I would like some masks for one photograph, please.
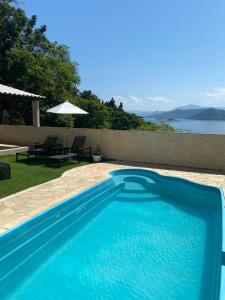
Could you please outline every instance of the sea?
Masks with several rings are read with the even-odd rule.
[[[225,135],[225,121],[202,120],[193,120],[181,119],[177,119],[172,121],[167,121],[168,125],[169,124],[178,130],[186,132],[196,133],[215,134],[220,134]],[[157,121],[151,118],[145,118],[145,120],[157,123]]]

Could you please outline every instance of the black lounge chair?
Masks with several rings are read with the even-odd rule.
[[[57,146],[56,143],[56,142],[58,138],[55,136],[48,136],[43,144],[37,145],[35,145],[29,148],[28,151],[16,153],[16,160],[18,160],[19,156],[26,156],[29,160],[30,156],[43,156],[45,157],[53,154],[60,149],[62,149],[62,146],[58,144]]]
[[[72,146],[69,148],[64,148],[64,154],[65,152],[70,153],[75,153],[80,157],[86,157],[84,156],[88,155],[90,159],[91,157],[91,147],[84,147],[85,139],[86,141],[86,136],[75,136],[73,142]]]
[[[87,154],[91,159],[91,147],[84,147],[85,139],[86,141],[86,136],[75,136],[71,147],[67,147],[63,148],[57,150],[58,153],[56,154],[76,154],[80,157],[85,157]]]
[[[63,149],[57,149],[54,155],[48,156],[48,157],[51,161],[56,162],[59,167],[61,166],[61,162],[68,161],[68,160],[77,159],[78,163],[79,163],[81,157],[85,157],[88,153],[88,155],[91,159],[91,147],[84,147],[85,139],[86,141],[86,136],[75,136],[73,143],[71,147],[61,148]]]

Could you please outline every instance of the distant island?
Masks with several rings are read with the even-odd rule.
[[[212,120],[225,121],[225,111],[224,109],[216,108],[206,108],[202,107],[194,108],[189,109],[189,107],[192,107],[192,105],[188,106],[186,107],[188,108],[182,107],[178,108],[171,111],[150,113],[146,118],[150,118],[154,119],[167,121],[172,120],[182,119],[199,120]]]

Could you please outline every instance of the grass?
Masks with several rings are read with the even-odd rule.
[[[31,158],[29,162],[27,159],[16,162],[14,154],[9,156],[1,156],[0,161],[8,163],[11,165],[11,179],[7,180],[0,180],[0,198],[10,195],[33,186],[52,180],[60,176],[64,172],[75,167],[85,165],[91,163],[86,161],[81,161],[79,164],[75,161],[70,161],[63,163],[61,167],[59,168],[52,166],[46,164],[46,160],[37,158],[32,159]]]

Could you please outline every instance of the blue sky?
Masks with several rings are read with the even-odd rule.
[[[104,99],[108,99],[113,96],[119,101],[123,101],[126,110],[141,111],[165,110],[192,103],[205,106],[225,106],[225,0],[219,0],[89,0],[68,0],[64,1],[54,0],[24,0],[22,6],[29,15],[36,14],[38,18],[38,24],[46,24],[48,28],[48,38],[70,46],[72,59],[79,63],[79,73],[81,77],[80,89],[90,89],[96,94]]]

